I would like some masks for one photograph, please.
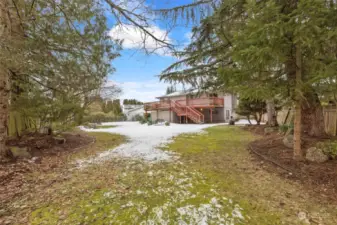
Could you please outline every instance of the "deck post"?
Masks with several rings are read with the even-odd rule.
[[[213,122],[212,109],[211,107],[210,109],[210,114],[211,124]]]
[[[181,115],[180,117],[179,115],[180,119],[180,125],[182,122]]]
[[[169,121],[171,124],[172,120],[171,122],[171,117],[172,111],[171,113],[171,108],[169,108]]]

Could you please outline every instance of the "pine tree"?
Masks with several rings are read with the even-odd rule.
[[[319,98],[322,93],[321,84],[327,80],[335,77],[336,65],[336,55],[332,53],[335,49],[337,25],[331,21],[336,21],[336,3],[329,1],[276,1],[272,0],[259,2],[253,1],[238,1],[230,0],[222,2],[213,15],[204,19],[199,27],[195,28],[191,44],[182,52],[177,54],[184,59],[174,64],[162,72],[161,79],[172,82],[183,82],[199,88],[212,88],[216,90],[229,91],[239,94],[243,97],[269,99],[275,96],[286,100],[296,106],[296,126],[295,131],[296,139],[294,157],[299,159],[303,156],[300,147],[300,134],[307,131],[309,135],[318,136],[324,135],[322,107]]]
[[[170,86],[168,86],[166,90],[166,93],[167,95],[172,93],[175,92],[176,92],[176,87],[172,85]]]
[[[117,2],[109,0],[79,0],[56,1],[34,0],[3,0],[0,4],[0,116],[0,158],[5,152],[5,143],[7,136],[7,119],[9,113],[9,92],[13,91],[12,86],[13,79],[23,92],[15,97],[17,103],[10,106],[18,110],[23,110],[26,114],[33,115],[33,113],[44,115],[43,111],[52,117],[44,118],[50,122],[55,119],[60,120],[68,113],[69,115],[76,111],[83,115],[84,110],[91,102],[90,97],[96,95],[103,89],[102,85],[108,73],[113,72],[110,61],[119,56],[118,52],[121,48],[121,40],[115,40],[107,35],[106,18],[106,5],[110,11],[116,26],[121,26],[125,24],[132,25],[143,33],[144,40],[150,38],[158,43],[158,48],[171,47],[170,43],[155,36],[148,28],[150,23],[148,15],[142,12],[148,7],[139,5],[145,9],[138,14],[138,10],[129,10],[125,5],[124,1]],[[19,104],[25,101],[34,103],[34,98],[45,101],[46,103],[39,108],[22,109]],[[69,102],[76,103],[70,108]]]

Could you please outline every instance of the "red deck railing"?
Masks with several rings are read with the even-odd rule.
[[[196,123],[204,123],[204,115],[200,112],[193,108],[194,107],[187,106],[186,109],[186,114],[188,118],[189,118]]]
[[[199,107],[220,107],[224,106],[224,99],[222,98],[212,97],[208,97],[210,98],[199,98],[183,100],[178,100],[179,103],[183,105],[194,107],[194,108]]]
[[[175,101],[177,103],[182,106],[189,106],[193,108],[206,108],[223,107],[224,105],[224,98],[210,97],[208,98],[199,98],[183,100],[179,100]],[[165,109],[169,109],[173,106],[170,100],[165,100],[167,101],[162,101],[145,103],[143,108],[147,111]]]

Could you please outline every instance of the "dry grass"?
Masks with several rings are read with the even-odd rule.
[[[219,184],[220,187],[219,192],[234,199],[246,210],[251,219],[250,224],[277,224],[281,223],[288,224],[301,224],[298,218],[298,212],[305,212],[309,221],[314,224],[337,224],[337,218],[336,205],[330,205],[326,202],[322,202],[304,191],[302,186],[298,183],[280,177],[276,174],[267,172],[263,169],[263,164],[254,161],[246,148],[247,144],[255,138],[251,134],[237,127],[220,126],[207,129],[208,133],[196,136],[192,135],[182,135],[174,139],[174,142],[168,145],[167,149],[180,153],[190,169],[194,169],[208,175],[209,182]]]
[[[229,223],[242,224],[303,224],[298,218],[298,212],[305,212],[308,220],[314,224],[337,224],[335,211],[337,206],[326,205],[316,201],[302,190],[299,184],[283,179],[275,174],[267,172],[254,162],[246,149],[246,145],[255,138],[251,134],[236,127],[221,126],[209,128],[201,134],[180,135],[164,148],[181,154],[179,161],[154,164],[150,164],[139,161],[124,160],[118,158],[80,170],[60,171],[40,176],[41,184],[32,189],[31,194],[18,199],[12,205],[14,221],[19,224],[86,224],[139,224],[143,222],[147,224],[177,224],[177,221],[184,221],[190,224],[196,224],[206,217],[209,224]],[[110,134],[94,133],[97,139],[93,149],[84,154],[76,157],[83,157],[115,146],[116,140],[112,141]],[[234,211],[239,211],[243,217],[238,216]]]

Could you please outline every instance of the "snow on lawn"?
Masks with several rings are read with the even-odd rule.
[[[160,126],[154,125],[150,126],[136,122],[115,122],[111,123],[105,123],[102,125],[114,125],[117,127],[102,129],[88,129],[81,127],[81,130],[93,132],[108,132],[121,134],[127,136],[130,140],[126,143],[121,145],[115,149],[111,149],[91,158],[83,160],[79,160],[76,162],[80,168],[89,164],[96,163],[108,160],[114,157],[120,157],[146,161],[150,162],[167,161],[174,159],[176,156],[172,153],[166,152],[162,150],[158,149],[159,146],[168,142],[173,137],[183,133],[192,133],[201,132],[205,128],[212,126],[218,125],[220,124],[172,124],[169,126]]]
[[[218,184],[212,181],[209,177],[197,170],[191,168],[181,159],[170,162],[177,157],[174,153],[161,150],[158,146],[163,145],[171,140],[174,136],[184,133],[199,133],[205,128],[217,125],[175,124],[168,126],[152,126],[144,125],[134,122],[122,122],[118,123],[107,123],[103,125],[117,125],[113,128],[99,129],[82,129],[87,131],[98,132],[108,132],[121,134],[129,137],[129,142],[114,149],[109,150],[91,158],[77,162],[80,168],[85,168],[93,174],[97,172],[107,174],[103,171],[109,171],[113,177],[115,182],[111,185],[94,189],[84,188],[83,194],[73,196],[74,198],[61,207],[51,204],[34,212],[33,224],[40,224],[48,218],[55,218],[56,224],[92,224],[99,221],[103,224],[141,224],[145,225],[168,224],[188,225],[193,224],[203,225],[216,224],[232,225],[247,222],[249,218],[244,209],[240,207],[238,203],[220,193]],[[67,217],[60,218],[60,211],[67,213]],[[87,185],[96,180],[88,178]],[[81,170],[77,170],[80,181]],[[91,164],[95,164],[95,167],[86,167]],[[166,161],[168,163],[151,163]],[[87,177],[91,173],[87,173],[83,176]]]
[[[110,159],[112,163],[106,163],[100,164],[101,168],[96,167],[90,168],[101,172],[106,170],[115,172],[115,184],[101,188],[89,189],[84,185],[77,193],[71,197],[71,201],[62,202],[62,207],[58,204],[47,204],[45,207],[38,209],[33,213],[32,224],[95,224],[99,221],[102,224],[130,224],[153,225],[167,225],[171,224],[184,225],[194,225],[221,224],[225,225],[244,224],[250,220],[246,211],[238,205],[235,201],[220,194],[216,183],[210,182],[209,178],[198,171],[192,170],[188,166],[183,163],[161,163],[151,164],[144,161]],[[96,181],[88,179],[87,183]]]

